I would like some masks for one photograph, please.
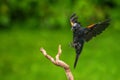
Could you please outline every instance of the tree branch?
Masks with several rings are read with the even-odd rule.
[[[68,79],[69,80],[74,80],[74,78],[71,72],[69,65],[64,62],[65,61],[60,60],[60,56],[62,52],[61,47],[61,45],[59,45],[58,50],[58,52],[56,56],[56,59],[55,59],[46,53],[46,52],[44,48],[40,48],[40,50],[44,56],[48,59],[54,64],[57,66],[59,66],[63,68],[64,68],[66,75]]]

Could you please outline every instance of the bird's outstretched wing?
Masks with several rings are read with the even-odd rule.
[[[103,32],[101,31],[104,31],[108,26],[110,22],[110,19],[109,19],[105,20],[105,21],[94,24],[90,25],[91,26],[86,27],[84,31],[85,35],[83,36],[84,40],[88,42],[90,40],[94,37],[95,37],[101,33]]]

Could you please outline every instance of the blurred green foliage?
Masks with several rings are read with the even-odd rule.
[[[64,26],[68,26],[69,23],[68,23],[70,15],[74,12],[75,12],[79,15],[80,19],[81,22],[85,25],[87,21],[87,26],[89,22],[90,23],[96,22],[102,19],[109,18],[110,18],[114,21],[112,21],[116,26],[116,24],[119,25],[119,21],[120,19],[119,14],[119,10],[120,4],[118,0],[94,0],[90,1],[86,0],[67,0],[63,1],[59,0],[39,0],[41,1],[35,0],[1,0],[0,3],[0,29],[10,29],[18,27],[18,28],[35,29],[47,28],[50,29],[63,29],[67,28]],[[120,28],[118,27],[114,27],[118,29]]]
[[[120,58],[120,51],[119,47],[120,41],[120,36],[119,38],[120,30],[120,15],[119,17],[120,12],[119,7],[120,9],[120,0],[63,0],[65,1],[59,0],[0,0],[0,80],[49,80],[47,79],[54,80],[66,80],[66,76],[65,75],[64,70],[55,66],[48,61],[42,54],[40,54],[39,48],[44,47],[50,55],[55,56],[57,52],[57,48],[60,43],[62,46],[63,53],[60,58],[70,65],[72,71],[75,78],[75,80],[120,80],[120,62],[119,64]],[[69,19],[72,13],[76,12],[79,17],[79,20],[83,26],[87,26],[90,24],[101,21],[107,18],[111,18],[111,23],[107,30],[105,31],[100,35],[96,38],[85,44],[85,45],[76,69],[73,69],[73,64],[75,56],[75,53],[73,48],[69,47],[69,44],[72,40],[72,33],[70,29],[70,26]]]

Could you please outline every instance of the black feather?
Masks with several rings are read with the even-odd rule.
[[[76,54],[76,56],[74,64],[74,68],[76,68],[76,65],[78,61],[79,57],[80,54]]]

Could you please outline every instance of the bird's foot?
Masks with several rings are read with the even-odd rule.
[[[71,42],[69,43],[70,47],[75,47],[73,43],[74,42]]]

